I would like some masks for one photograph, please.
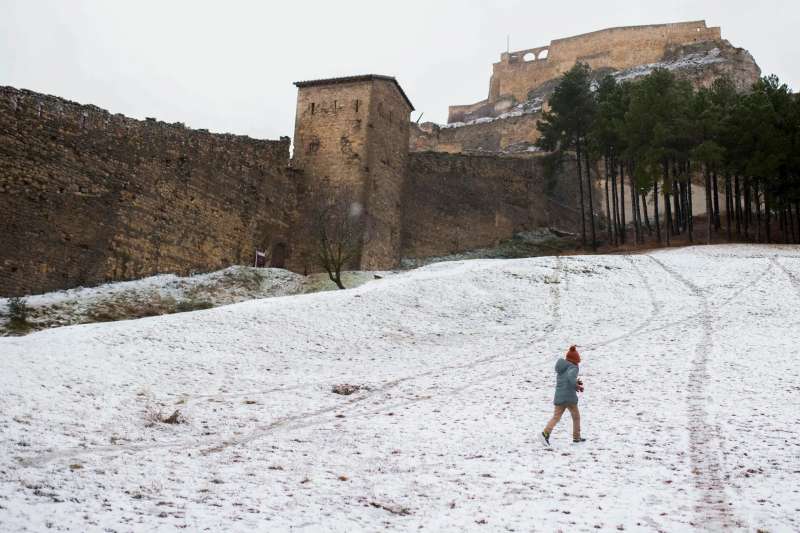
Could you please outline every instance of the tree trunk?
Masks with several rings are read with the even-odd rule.
[[[577,175],[578,179],[580,202],[581,222],[582,247],[586,248],[586,232],[585,213],[584,200],[581,155],[581,146],[579,136],[576,139]]]
[[[756,242],[762,242],[762,225],[761,206],[761,202],[760,189],[758,180],[753,180],[753,195],[755,208],[756,226]]]
[[[626,214],[625,204],[624,181],[624,166],[620,163],[619,167],[620,201],[619,199],[620,218],[620,233],[621,241],[624,245],[627,237]]]
[[[743,219],[744,217],[743,223],[744,235],[746,240],[750,239],[749,229],[751,209],[751,202],[750,187],[749,178],[745,177],[743,185],[744,206]]]
[[[795,202],[795,211],[793,215],[792,208],[792,204],[790,201],[788,207],[791,228],[792,238],[792,243],[800,243],[800,203]]]
[[[609,187],[610,188],[609,180],[610,181],[608,157],[604,157],[605,173],[605,184],[606,206],[607,231],[609,244],[614,243],[614,237],[612,225],[612,211]]]
[[[645,224],[649,235],[652,235],[652,228],[649,217],[648,208],[646,200],[646,193],[642,191],[641,196],[643,209],[642,210],[644,217]]]
[[[684,183],[686,190],[686,220],[687,228],[690,234],[690,241],[693,241],[694,237],[693,230],[694,230],[693,223],[694,223],[693,216],[693,202],[692,179],[692,173],[691,162],[687,161],[685,169],[685,178]]]
[[[713,200],[714,222],[715,231],[719,231],[721,226],[720,219],[719,199],[718,188],[718,182],[716,169],[714,169],[712,176]]]
[[[692,214],[691,210],[692,206],[690,202],[691,200],[691,183],[689,179],[687,179],[683,182],[684,192],[684,202],[685,222],[687,230],[690,234],[690,242],[694,236],[691,233],[693,229],[692,226]]]
[[[643,238],[641,224],[641,217],[639,207],[639,196],[636,189],[635,177],[633,172],[629,172],[631,188],[632,213],[634,224],[634,233],[636,244],[643,242]],[[624,165],[621,164],[621,174],[624,174]]]
[[[664,225],[665,229],[666,245],[671,246],[671,238],[673,220],[672,219],[672,211],[670,197],[671,184],[669,180],[669,169],[668,165],[665,165],[664,170],[662,189],[665,215],[665,223]]]
[[[792,229],[790,225],[790,210],[788,205],[782,210],[784,217],[784,231],[785,229],[784,242],[786,244],[792,244],[793,240],[791,231]]]
[[[706,244],[711,244],[711,229],[713,221],[713,211],[711,195],[711,190],[712,192],[710,173],[707,163],[703,165],[704,171],[706,204],[707,226]]]
[[[591,228],[592,250],[596,251],[597,247],[597,244],[595,228],[595,220],[593,206],[593,185],[591,177],[591,172],[588,148],[584,153],[586,165],[586,172],[588,191],[589,205]]]
[[[779,209],[776,214],[778,220],[779,226],[779,233],[780,235],[779,240],[781,240],[783,244],[788,244],[787,238],[786,217],[786,213],[785,209]]]
[[[732,219],[731,219],[733,212],[733,197],[731,187],[731,175],[726,173],[725,178],[726,206],[726,211],[727,233],[728,241],[732,241]]]
[[[737,174],[734,179],[735,191],[735,206],[734,210],[736,219],[736,232],[738,237],[741,238],[742,232],[742,219],[741,196],[740,178]]]
[[[679,189],[679,174],[676,167],[674,165],[673,168],[672,189],[674,210],[673,217],[673,223],[674,235],[682,234],[683,227],[682,229],[683,213],[681,203],[682,198]]]
[[[653,195],[654,203],[654,214],[656,230],[657,237],[657,241],[659,245],[662,243],[660,222],[659,211],[658,188],[658,180],[654,180],[654,185]]]
[[[689,242],[694,242],[694,237],[692,225],[692,184],[688,182],[683,182],[683,192],[685,200],[683,209],[686,214],[686,233],[689,237]]]
[[[770,197],[766,187],[762,187],[763,191],[764,203],[764,209],[765,231],[766,242],[771,244],[771,228]]]
[[[679,188],[681,196],[681,223],[684,229],[688,235],[689,231],[689,212],[687,207],[688,205],[688,191],[687,182],[685,178],[679,183]],[[691,236],[688,237],[691,243]]]
[[[346,288],[343,284],[341,280],[341,269],[330,269],[326,266],[326,270],[331,281],[334,282],[339,289],[344,289]]]
[[[675,192],[679,199],[677,203],[678,209],[678,224],[679,232],[682,233],[689,227],[686,218],[686,214],[685,185],[682,179],[676,183]]]
[[[621,236],[622,229],[619,222],[619,210],[617,190],[617,182],[616,165],[614,161],[612,161],[609,167],[612,181],[611,184],[612,189],[611,191],[613,207],[613,212],[615,243],[617,245],[624,241],[624,240]]]

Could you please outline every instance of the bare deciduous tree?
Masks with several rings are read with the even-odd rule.
[[[314,234],[316,241],[316,259],[339,289],[345,289],[341,279],[342,270],[352,265],[353,260],[357,258],[365,242],[366,218],[359,196],[355,188],[348,185],[334,185],[322,181],[312,193],[312,218]]]

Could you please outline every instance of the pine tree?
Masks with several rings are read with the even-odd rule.
[[[585,162],[590,204],[592,200],[592,188],[588,152],[589,148],[588,135],[594,119],[596,104],[591,89],[590,68],[582,63],[578,63],[564,74],[555,89],[549,101],[550,110],[544,113],[541,121],[536,122],[541,135],[538,146],[548,150],[575,150],[577,163],[577,178],[579,191],[582,228],[582,245],[586,247],[586,217],[584,199],[582,168]],[[594,227],[594,215],[590,212],[593,247],[595,246]]]

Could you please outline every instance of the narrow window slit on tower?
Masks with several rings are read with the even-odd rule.
[[[312,102],[310,105],[310,109],[312,115],[313,114],[315,113],[315,103]]]
[[[357,98],[354,102],[355,111],[358,112],[359,110],[359,105],[360,103],[358,99]]]

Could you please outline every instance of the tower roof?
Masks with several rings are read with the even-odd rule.
[[[340,84],[358,82],[380,80],[393,82],[396,87],[412,111],[415,109],[413,105],[400,85],[396,78],[390,76],[373,74],[362,75],[313,80],[299,81],[294,82],[294,85],[300,88],[316,86]]]

